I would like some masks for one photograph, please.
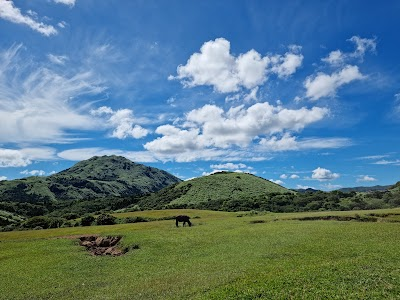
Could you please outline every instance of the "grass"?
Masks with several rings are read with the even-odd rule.
[[[329,221],[299,221],[292,218],[330,214],[347,215],[377,213],[400,213],[400,209],[389,210],[346,212],[330,212],[283,214],[268,213],[264,214],[234,213],[191,210],[170,210],[126,213],[118,217],[139,216],[156,218],[185,214],[199,217],[192,220],[195,226],[176,228],[173,220],[128,224],[0,233],[0,299],[400,299],[400,265],[399,256],[400,224],[388,222],[367,223],[351,221],[347,222]],[[133,250],[120,257],[93,257],[77,244],[77,240],[64,237],[83,234],[124,235],[123,245],[139,244],[140,249]]]

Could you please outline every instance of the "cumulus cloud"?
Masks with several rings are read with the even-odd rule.
[[[301,177],[295,174],[293,174],[289,177],[292,179],[297,179]]]
[[[41,22],[36,21],[34,17],[37,14],[31,11],[27,15],[23,15],[20,9],[14,6],[13,1],[7,0],[0,0],[0,17],[8,21],[18,24],[23,24],[28,26],[32,29],[46,36],[49,36],[57,34],[57,30],[51,25],[48,25]]]
[[[139,125],[135,124],[136,120],[133,115],[133,111],[129,109],[122,109],[115,111],[108,107],[104,106],[94,110],[91,110],[91,114],[94,116],[100,116],[107,115],[107,122],[110,126],[114,128],[111,136],[120,139],[124,139],[128,137],[139,139],[144,137],[150,132],[146,129],[145,129]]]
[[[6,149],[0,148],[0,167],[24,167],[32,163],[32,161],[20,151],[11,149]]]
[[[330,97],[335,96],[337,89],[344,85],[356,80],[360,80],[366,77],[360,73],[358,66],[347,65],[344,68],[337,72],[335,72],[330,75],[320,72],[315,76],[311,76],[306,79],[304,83],[306,90],[306,96],[310,99],[314,101],[324,97]]]
[[[80,101],[83,96],[90,97],[101,94],[105,89],[94,73],[90,71],[77,73],[68,77],[43,66],[35,64],[29,58],[22,55],[22,47],[20,43],[0,53],[0,120],[9,125],[0,127],[0,143],[31,143],[35,142],[44,143],[63,143],[77,140],[70,135],[75,130],[90,130],[97,129],[99,125],[95,119],[87,113],[88,104]]]
[[[55,151],[53,148],[45,147],[40,147],[36,148],[11,149],[0,148],[0,167],[25,167],[31,164],[35,160],[51,160],[55,158]]]
[[[264,83],[267,79],[268,73],[275,73],[281,78],[289,76],[295,72],[301,65],[303,58],[298,52],[300,48],[293,45],[284,56],[276,55],[272,56],[263,56],[253,49],[236,57],[230,53],[230,42],[223,38],[218,38],[213,41],[209,41],[203,44],[199,53],[192,54],[185,65],[181,65],[177,67],[177,76],[169,76],[169,79],[177,79],[181,81],[184,86],[191,87],[202,85],[206,85],[213,86],[216,91],[223,93],[237,92],[241,88],[252,89]]]
[[[357,178],[357,182],[370,182],[377,181],[377,179],[368,175],[361,175]]]
[[[338,178],[341,176],[337,173],[333,173],[333,172],[329,170],[324,168],[318,167],[317,169],[313,170],[312,176],[311,178],[316,180],[321,181],[333,180]]]
[[[76,0],[52,0],[56,3],[67,5],[67,6],[72,7],[75,5]]]
[[[269,181],[270,181],[276,184],[280,185],[284,185],[284,182],[280,180],[269,179]]]
[[[280,178],[283,179],[287,179],[288,177],[288,175],[284,174],[280,175]]]
[[[6,176],[0,176],[0,181],[4,181],[8,179],[7,178]]]
[[[21,171],[20,174],[34,176],[42,176],[46,175],[46,172],[43,170],[34,170],[28,171],[30,170],[23,170],[25,171]]]
[[[247,147],[252,141],[259,138],[286,131],[299,131],[309,124],[319,121],[328,113],[328,109],[315,107],[311,109],[302,108],[297,110],[285,109],[279,106],[275,107],[266,102],[264,103],[257,103],[247,108],[243,105],[230,108],[227,112],[215,105],[206,105],[198,109],[193,110],[186,114],[183,124],[179,125],[164,125],[157,128],[155,133],[163,135],[143,146],[148,150],[157,153],[166,154],[183,153],[181,152],[200,150],[207,148],[214,147],[226,149],[232,146],[237,146],[243,148]]]

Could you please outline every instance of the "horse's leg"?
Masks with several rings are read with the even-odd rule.
[[[178,220],[177,218],[176,221],[176,227],[179,227]]]
[[[186,221],[183,221],[183,227],[185,227]]]

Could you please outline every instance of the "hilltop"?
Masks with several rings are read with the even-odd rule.
[[[250,199],[255,200],[270,194],[293,194],[294,192],[263,178],[247,173],[221,172],[210,175],[201,177],[186,181],[173,185],[153,194],[145,196],[139,201],[138,205],[142,208],[160,209],[161,208],[183,208],[190,207],[214,209],[218,210],[233,206],[240,206]]]
[[[180,179],[165,171],[155,168],[135,163],[121,156],[105,156],[99,157],[95,156],[90,159],[79,162],[72,167],[68,169],[47,177],[31,177],[20,179],[0,182],[0,197],[1,201],[23,202],[35,203],[42,202],[48,202],[60,200],[70,200],[89,199],[112,196],[132,196],[155,192],[169,185],[180,182]]]

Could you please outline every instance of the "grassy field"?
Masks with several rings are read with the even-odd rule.
[[[176,228],[173,220],[106,226],[81,227],[0,233],[0,299],[400,299],[400,223],[393,223],[399,220],[400,208],[382,211],[334,212],[283,214],[267,213],[263,214],[218,212],[193,210],[170,210],[126,213],[117,217],[138,216],[157,218],[186,213],[191,216],[194,226]],[[137,244],[141,247],[118,257],[93,257],[71,236],[79,236],[84,234],[123,235],[123,246]],[[335,215],[352,216],[356,214],[363,215],[373,213],[392,213],[393,215],[375,222],[337,221],[301,221],[292,219],[310,216]]]

